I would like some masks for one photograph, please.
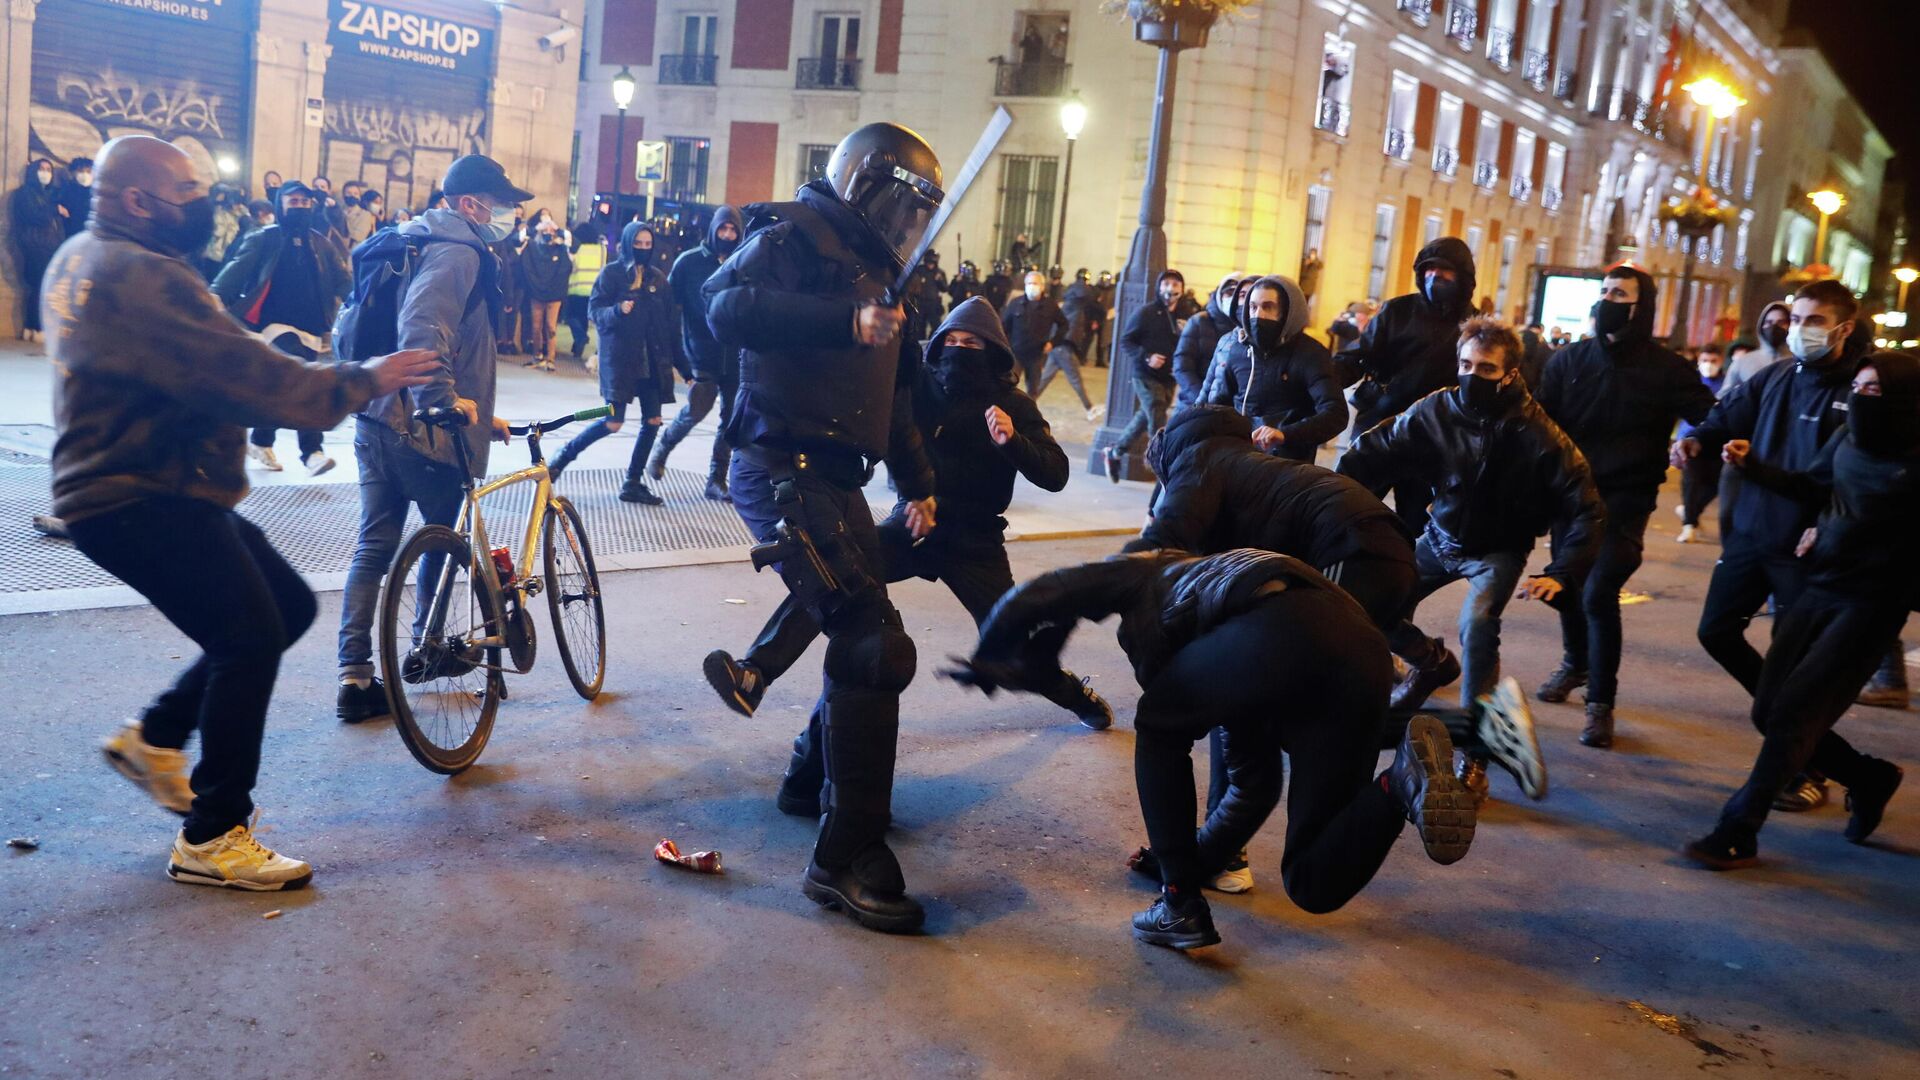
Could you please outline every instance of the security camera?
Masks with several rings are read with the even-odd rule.
[[[563,26],[539,38],[539,47],[544,51],[550,50],[564,46],[578,36],[578,30],[572,26]]]

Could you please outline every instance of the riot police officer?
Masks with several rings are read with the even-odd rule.
[[[919,928],[925,913],[907,893],[900,866],[886,843],[901,694],[915,675],[917,653],[883,584],[876,531],[862,488],[877,460],[885,459],[915,535],[925,535],[934,525],[933,473],[906,400],[919,358],[901,333],[907,314],[885,291],[901,272],[943,198],[940,163],[921,136],[897,124],[861,126],[838,144],[822,177],[801,188],[794,202],[757,205],[744,244],[703,286],[709,324],[721,342],[742,348],[739,394],[724,435],[735,446],[730,489],[736,510],[762,544],[755,563],[775,562],[791,593],[812,612],[828,639],[820,709],[828,790],[819,834],[801,891],[824,907],[844,910],[864,926],[898,933]]]

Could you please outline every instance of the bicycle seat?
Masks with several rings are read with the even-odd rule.
[[[467,426],[468,421],[465,415],[457,409],[445,407],[430,407],[416,410],[411,416],[414,421],[428,426],[446,428],[455,428]]]

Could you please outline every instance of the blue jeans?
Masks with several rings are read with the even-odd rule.
[[[454,526],[464,497],[461,478],[455,467],[435,462],[407,446],[402,437],[383,424],[356,417],[355,451],[360,471],[361,515],[358,537],[345,584],[339,642],[339,665],[342,678],[370,678],[374,674],[371,633],[382,585],[403,536],[409,507],[418,505],[424,523]]]
[[[1407,607],[1407,621],[1392,637],[1398,654],[1407,638],[1420,633],[1411,623],[1413,613],[1421,601],[1451,582],[1465,579],[1470,589],[1459,615],[1457,633],[1462,652],[1461,706],[1470,710],[1476,698],[1491,692],[1498,679],[1501,618],[1525,569],[1527,553],[1491,553],[1477,556],[1444,555],[1436,550],[1425,534],[1415,546],[1417,581]]]

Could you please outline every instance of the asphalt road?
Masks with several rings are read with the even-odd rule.
[[[1119,706],[1116,729],[1094,734],[1035,699],[969,697],[930,674],[938,658],[968,647],[971,624],[940,586],[914,581],[896,592],[920,648],[921,675],[906,696],[895,803],[897,851],[931,918],[924,937],[882,937],[814,907],[796,888],[814,830],[771,805],[787,744],[818,688],[817,652],[746,721],[721,708],[698,676],[698,659],[716,644],[742,648],[779,595],[777,581],[734,564],[627,573],[610,578],[610,689],[590,708],[573,697],[550,650],[532,675],[516,680],[482,764],[451,781],[420,770],[387,723],[346,730],[331,719],[334,594],[284,665],[258,793],[270,842],[316,864],[314,887],[294,894],[243,895],[179,886],[162,875],[172,820],[100,762],[96,742],[186,660],[185,642],[147,608],[0,618],[1,831],[40,839],[38,852],[0,851],[0,1075],[57,1077],[536,1076],[1674,1076],[1700,1069],[1728,1075],[1891,1077],[1919,1072],[1920,789],[1903,793],[1871,848],[1845,844],[1841,808],[1776,818],[1762,837],[1765,868],[1720,876],[1682,865],[1676,847],[1704,831],[1756,749],[1740,693],[1691,638],[1713,548],[1675,546],[1664,509],[1630,608],[1619,745],[1611,754],[1577,746],[1578,705],[1539,707],[1554,789],[1545,803],[1524,803],[1503,775],[1469,858],[1440,868],[1406,835],[1370,888],[1338,914],[1308,917],[1278,890],[1279,827],[1254,842],[1255,893],[1214,901],[1224,945],[1187,957],[1132,942],[1126,919],[1150,900],[1121,864],[1142,834],[1131,779],[1132,680],[1108,627],[1081,631],[1068,658]],[[1518,603],[1508,619],[1506,668],[1531,686],[1553,666],[1558,632],[1548,610]],[[1869,752],[1920,764],[1912,713],[1856,709],[1841,728]],[[1015,545],[1020,575],[1112,551],[1111,539]],[[694,876],[649,858],[658,839],[725,852],[724,877]],[[1451,627],[1458,587],[1429,602],[1431,628]]]

